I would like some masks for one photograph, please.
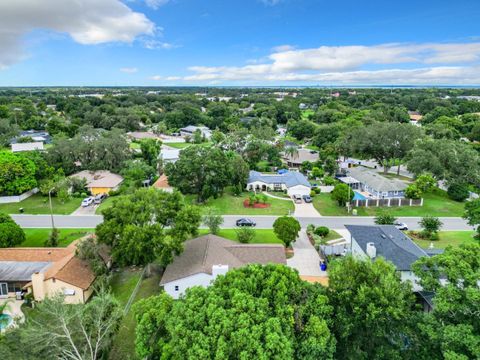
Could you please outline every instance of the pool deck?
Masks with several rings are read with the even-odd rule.
[[[8,303],[7,307],[4,311],[3,313],[6,314],[10,315],[14,320],[13,326],[17,326],[18,323],[22,323],[25,321],[25,317],[21,309],[21,307],[24,302],[23,300],[17,300],[13,298],[10,298],[6,299],[0,299],[0,304],[4,304],[6,302]]]

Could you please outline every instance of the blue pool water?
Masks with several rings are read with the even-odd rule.
[[[354,195],[353,200],[366,200],[367,198],[365,196],[358,192],[354,191]]]
[[[0,330],[3,329],[7,328],[12,322],[13,320],[11,316],[7,314],[0,314]]]

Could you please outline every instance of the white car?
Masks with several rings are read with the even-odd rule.
[[[395,222],[394,225],[398,230],[408,230],[408,226],[404,223],[400,222]]]
[[[86,198],[82,201],[81,206],[83,207],[87,207],[94,203],[94,198],[92,197],[87,197],[89,198]]]

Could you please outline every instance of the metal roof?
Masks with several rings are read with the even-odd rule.
[[[39,272],[43,272],[53,263],[49,262],[29,262],[7,261],[0,261],[0,281],[31,281],[31,277],[33,273]]]
[[[367,185],[373,189],[380,192],[389,191],[401,191],[407,188],[408,185],[404,182],[396,179],[389,179],[376,172],[366,168],[362,167],[355,167],[347,170],[347,174],[352,177],[358,180],[359,182]]]
[[[397,270],[403,271],[407,271],[411,270],[411,265],[417,260],[422,257],[429,256],[426,252],[413,242],[409,237],[392,225],[345,225],[352,237],[357,243],[366,255],[366,243],[374,243],[376,250],[377,257],[380,256],[391,262],[396,266]]]

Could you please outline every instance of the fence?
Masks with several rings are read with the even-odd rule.
[[[4,196],[0,197],[0,204],[11,203],[16,203],[20,202],[29,197],[35,194],[39,191],[38,188],[35,188],[22,194],[17,196]]]
[[[350,203],[354,207],[376,207],[407,206],[423,206],[423,198],[419,199],[394,198],[393,198],[386,199],[376,199],[354,200]]]

